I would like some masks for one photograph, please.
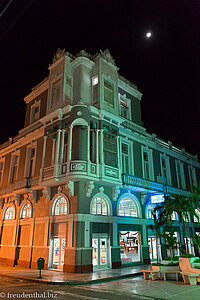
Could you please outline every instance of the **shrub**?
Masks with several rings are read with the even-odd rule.
[[[194,263],[200,263],[200,258],[199,258],[195,260]]]
[[[185,254],[181,256],[184,258],[192,258],[196,256],[193,254]]]
[[[179,257],[177,256],[173,257],[172,258],[173,261],[178,261],[179,259]],[[164,260],[170,261],[171,259],[171,257],[165,257]]]

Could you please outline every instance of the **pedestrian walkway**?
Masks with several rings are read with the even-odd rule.
[[[139,265],[141,266],[136,266],[123,268],[119,269],[108,269],[104,270],[96,271],[92,273],[86,273],[82,274],[78,273],[68,273],[56,270],[42,270],[42,279],[39,279],[39,270],[26,269],[13,267],[0,267],[0,276],[14,277],[19,279],[26,280],[34,282],[38,282],[52,284],[56,284],[77,285],[95,283],[102,282],[136,276],[142,274],[141,270],[145,268],[147,269],[150,267],[147,265]]]

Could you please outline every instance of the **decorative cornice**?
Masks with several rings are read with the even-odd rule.
[[[127,92],[135,97],[140,100],[141,100],[142,96],[142,93],[141,93],[135,88],[129,84],[125,82],[126,78],[125,80],[121,75],[118,79],[118,87],[122,89],[126,92]]]
[[[27,104],[38,96],[43,92],[48,89],[49,85],[49,79],[45,79],[47,80],[37,86],[36,87],[29,95],[24,98],[24,100],[26,103]]]

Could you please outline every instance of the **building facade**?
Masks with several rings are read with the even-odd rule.
[[[141,95],[137,87],[119,74],[118,68],[108,50],[92,55],[82,51],[75,56],[58,49],[49,68],[49,76],[39,83],[25,99],[26,111],[24,128],[14,137],[0,146],[0,218],[1,222],[0,241],[0,263],[13,266],[17,265],[36,269],[38,257],[45,257],[45,268],[60,269],[69,272],[88,272],[104,268],[117,268],[128,265],[149,263],[165,253],[156,253],[155,235],[150,226],[153,222],[151,212],[155,205],[162,200],[165,192],[188,196],[194,185],[198,185],[200,178],[200,165],[196,157],[146,131],[141,120]],[[196,219],[188,221],[188,229],[191,233],[200,232],[198,223]],[[176,228],[176,235],[179,242],[184,243],[176,213],[173,217]],[[190,242],[191,254],[193,248]]]

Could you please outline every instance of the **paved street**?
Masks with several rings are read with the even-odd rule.
[[[24,282],[23,280],[1,277],[0,280],[0,298],[3,299],[62,299],[86,299],[90,300],[105,299],[114,299],[118,300],[125,299],[155,299],[151,297],[136,296],[132,291],[125,291],[123,287],[123,291],[120,291],[121,279],[116,282],[105,283],[96,285],[82,286],[77,286],[55,285],[45,284]],[[132,282],[128,283],[131,287]],[[116,284],[119,287],[116,290]],[[32,293],[32,296],[27,295]]]
[[[160,299],[193,300],[200,300],[200,286],[194,286],[184,285],[182,281],[178,282],[172,281],[144,281],[142,276],[117,280],[95,284],[77,286],[59,285],[54,285],[43,283],[36,283],[26,282],[22,280],[13,278],[7,278],[0,276],[0,299],[74,299],[87,299],[91,300],[104,299],[114,299],[118,300],[125,299]]]

